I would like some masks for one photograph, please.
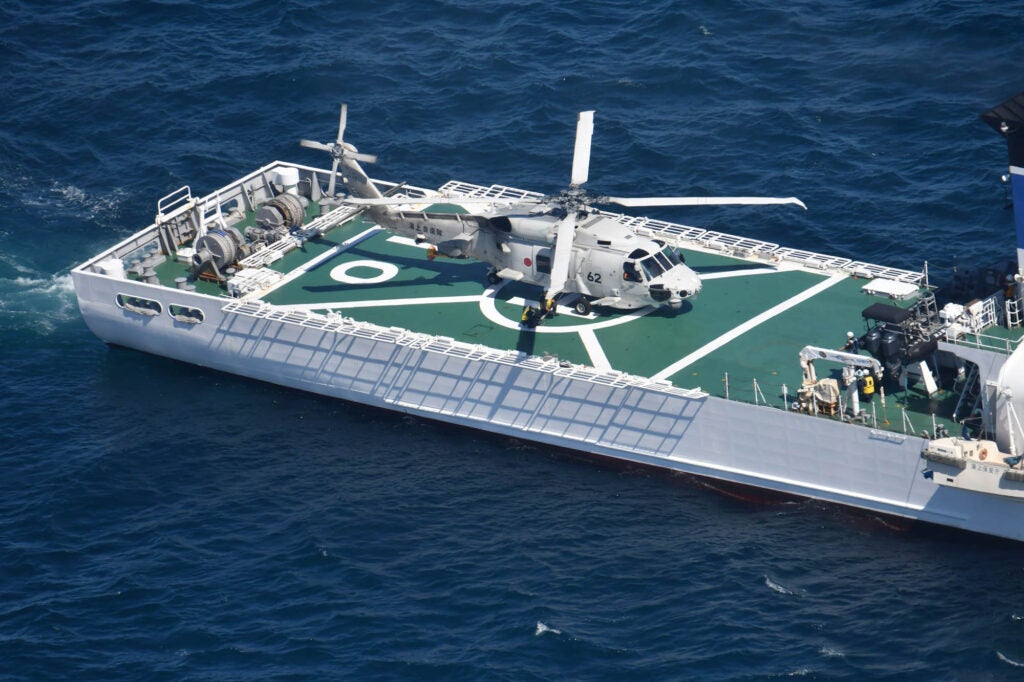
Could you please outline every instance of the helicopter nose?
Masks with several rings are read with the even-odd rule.
[[[702,286],[702,282],[697,274],[688,268],[685,269],[687,270],[677,281],[677,286],[673,288],[678,292],[680,299],[685,300],[693,297],[700,293]]]

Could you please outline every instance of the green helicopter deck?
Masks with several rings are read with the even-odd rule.
[[[849,330],[860,336],[867,328],[861,311],[876,302],[909,308],[917,297],[899,302],[864,293],[865,284],[880,277],[924,287],[921,274],[848,261],[659,221],[643,221],[642,228],[670,241],[703,281],[702,292],[677,310],[647,308],[631,312],[599,307],[585,317],[571,311],[572,295],[559,302],[557,314],[533,329],[520,324],[523,309],[544,294],[539,287],[513,282],[488,285],[486,263],[429,256],[426,246],[382,229],[354,210],[334,226],[260,265],[278,275],[274,282],[241,296],[248,301],[261,301],[289,311],[339,315],[375,325],[398,328],[501,350],[513,350],[575,364],[668,381],[681,388],[698,388],[711,395],[790,409],[803,379],[798,353],[806,346],[842,349]],[[892,386],[883,406],[881,397],[862,406],[872,425],[895,431],[929,431],[940,423],[948,430],[959,429],[953,413],[963,406],[963,382],[938,373],[939,391],[928,395],[923,385]],[[159,267],[160,280],[168,284],[186,274],[186,266],[171,260]],[[1016,346],[1014,331],[996,326],[985,330],[987,340],[1004,341],[1008,353]],[[840,377],[840,364],[820,365],[818,375]],[[214,282],[196,282],[201,291],[224,294]],[[482,191],[477,187],[452,182],[446,189]],[[315,221],[321,212],[311,204],[306,222]],[[453,211],[461,208],[437,204],[430,211]],[[963,342],[980,344],[981,336],[967,334]]]

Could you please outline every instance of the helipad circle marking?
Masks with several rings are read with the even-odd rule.
[[[654,307],[650,306],[645,308],[631,311],[615,318],[573,325],[557,326],[550,326],[540,325],[532,330],[537,333],[544,334],[578,333],[582,330],[597,330],[629,323],[635,321],[653,311]],[[503,316],[497,309],[495,295],[499,289],[506,285],[504,281],[498,285],[488,288],[480,298],[480,309],[484,316],[491,322],[499,326],[509,329],[520,330],[520,323]]]
[[[341,264],[333,268],[330,272],[330,277],[336,281],[348,284],[374,284],[387,281],[398,275],[399,269],[393,264],[385,262],[372,260],[358,260]],[[359,277],[348,274],[349,270],[360,267],[379,270],[380,274],[369,277]]]

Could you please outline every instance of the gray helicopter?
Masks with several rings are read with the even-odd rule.
[[[528,283],[544,289],[539,308],[528,306],[522,318],[530,327],[554,312],[556,300],[564,299],[578,315],[588,315],[595,306],[631,310],[655,305],[678,309],[701,291],[700,277],[684,263],[677,251],[659,240],[642,238],[622,222],[589,208],[593,204],[615,204],[628,207],[667,206],[793,204],[806,208],[797,198],[743,197],[662,197],[630,198],[589,195],[582,187],[588,180],[594,110],[579,113],[569,188],[557,194],[536,199],[507,200],[439,194],[424,198],[384,197],[358,163],[377,161],[375,156],[361,153],[343,139],[348,109],[342,104],[337,141],[330,144],[301,139],[300,145],[329,152],[334,159],[327,194],[333,198],[339,165],[349,196],[340,201],[366,207],[372,219],[390,231],[430,245],[428,257],[472,258],[492,265],[487,278],[492,285],[504,280]],[[419,210],[442,202],[466,207],[484,204],[483,211],[460,213]]]

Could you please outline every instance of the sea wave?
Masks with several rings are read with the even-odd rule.
[[[548,634],[557,635],[561,634],[561,631],[557,629],[548,626],[544,623],[540,621],[537,621],[534,636],[540,636],[544,634]]]
[[[45,276],[26,276],[38,273],[29,271],[12,279],[0,279],[0,330],[22,330],[42,334],[52,333],[58,326],[77,317],[77,304],[71,275],[67,273]]]
[[[768,575],[764,575],[763,577],[765,585],[771,590],[784,595],[799,596],[803,593],[799,591],[788,588],[773,580]]]
[[[997,650],[996,652],[998,659],[1014,667],[1024,667],[1024,662],[1019,661],[1011,658],[1005,655],[1001,652]]]

